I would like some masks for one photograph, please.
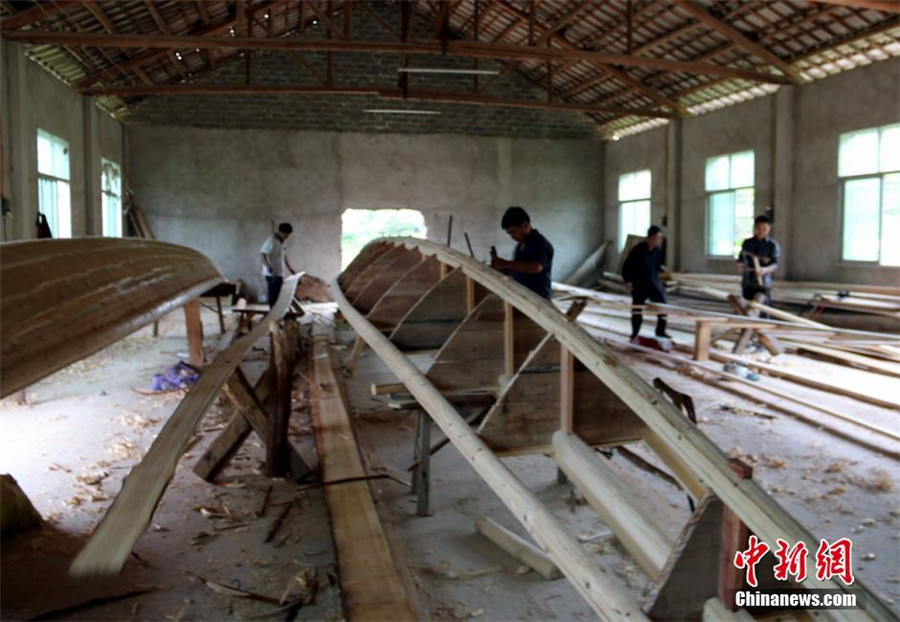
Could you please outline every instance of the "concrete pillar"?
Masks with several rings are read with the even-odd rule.
[[[670,270],[681,270],[682,264],[683,230],[682,221],[682,163],[683,123],[681,119],[674,119],[665,127],[665,147],[666,151],[665,166],[665,194],[664,198],[666,219],[663,225],[669,233],[667,245],[667,262]]]
[[[3,42],[6,74],[6,84],[9,109],[9,134],[10,180],[9,197],[13,216],[7,221],[9,239],[30,239],[34,237],[34,223],[37,211],[36,176],[36,144],[35,125],[27,99],[26,59],[20,45],[12,42]]]
[[[779,277],[783,279],[793,278],[794,254],[793,234],[795,167],[794,153],[796,108],[797,102],[797,86],[782,86],[773,97],[772,117],[773,129],[772,164],[773,178],[771,182],[775,222],[772,235],[780,242],[782,250],[782,262]]]
[[[83,124],[83,137],[84,151],[83,155],[84,165],[84,235],[97,236],[102,235],[101,193],[100,181],[101,169],[100,161],[101,157],[97,127],[97,120],[93,97],[82,97]]]

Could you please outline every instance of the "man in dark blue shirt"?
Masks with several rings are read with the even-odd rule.
[[[643,318],[642,312],[638,305],[643,305],[649,298],[652,302],[665,303],[666,299],[664,289],[659,280],[659,274],[664,263],[662,244],[664,237],[660,228],[654,225],[649,227],[645,240],[635,245],[628,255],[622,269],[623,280],[632,296],[633,309],[631,318],[632,328],[631,340],[635,340],[639,334]],[[656,333],[658,337],[671,338],[666,333],[667,319],[665,315],[658,315]]]
[[[517,244],[512,261],[499,258],[493,248],[491,255],[491,266],[498,270],[511,272],[514,280],[543,297],[549,299],[551,294],[551,275],[554,250],[549,241],[537,230],[532,227],[529,216],[522,207],[509,207],[501,220],[501,226]]]
[[[754,236],[743,240],[741,251],[738,257],[738,268],[742,273],[742,292],[744,299],[751,300],[764,299],[766,305],[771,305],[772,275],[779,266],[780,256],[780,244],[768,235],[771,231],[771,221],[768,216],[760,215],[754,220]]]

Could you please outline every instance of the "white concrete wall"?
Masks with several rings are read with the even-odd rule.
[[[18,44],[4,41],[2,45],[2,130],[3,152],[2,193],[10,202],[13,214],[5,222],[6,240],[34,238],[34,222],[38,211],[36,133],[41,128],[68,141],[70,153],[70,182],[73,236],[101,235],[100,205],[100,158],[104,157],[124,165],[121,124],[93,105],[89,98],[84,98],[26,57]]]
[[[529,140],[441,135],[415,136],[406,135],[201,129],[153,126],[128,126],[130,182],[157,238],[191,246],[210,256],[229,279],[239,278],[257,291],[262,283],[257,250],[271,230],[271,222],[290,221],[296,230],[288,245],[291,264],[323,278],[335,277],[340,268],[341,215],[345,209],[408,208],[423,211],[430,238],[445,243],[449,215],[454,215],[452,246],[465,251],[464,232],[468,232],[478,259],[487,259],[489,246],[496,245],[501,254],[510,254],[514,245],[499,227],[500,215],[509,205],[520,205],[530,212],[533,224],[547,235],[556,248],[554,276],[564,276],[601,241],[601,146],[597,142],[576,140]]]
[[[619,173],[648,168],[653,172],[653,221],[661,225],[668,199],[668,226],[664,227],[670,242],[669,264],[676,269],[698,272],[734,273],[734,261],[707,257],[705,251],[706,218],[705,161],[711,156],[751,149],[755,152],[755,208],[759,215],[771,204],[775,209],[774,237],[782,243],[783,261],[779,278],[896,285],[900,280],[900,269],[847,264],[840,261],[840,199],[837,173],[838,143],[841,132],[900,122],[900,59],[889,60],[800,86],[782,87],[776,94],[700,116],[673,122],[667,127],[604,144],[605,206],[604,224],[608,239],[614,238],[618,223],[616,190]],[[669,133],[668,194],[662,178],[665,165],[665,137]],[[607,268],[616,266],[616,254],[608,255]]]

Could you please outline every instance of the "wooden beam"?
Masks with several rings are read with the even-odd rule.
[[[560,410],[561,414],[560,431],[567,435],[572,434],[574,430],[574,382],[575,378],[574,363],[574,358],[571,354],[564,346],[560,346],[560,364],[561,368],[560,375]]]
[[[61,13],[65,13],[69,9],[82,4],[83,0],[56,0],[52,2],[41,2],[30,8],[11,15],[5,16],[0,21],[0,30],[5,35],[7,31],[11,31],[40,22],[50,19]]]
[[[815,0],[823,4],[829,4],[851,8],[865,9],[888,13],[900,13],[900,1],[896,0]]]
[[[782,59],[762,45],[752,40],[746,35],[734,27],[720,20],[711,14],[702,6],[692,0],[684,0],[675,4],[678,9],[686,13],[762,60],[773,66],[790,78],[793,82],[798,84],[803,81],[800,71],[794,68],[789,62]]]
[[[136,55],[131,58],[103,69],[102,75],[98,74],[90,75],[75,82],[72,86],[77,89],[83,89],[104,79],[126,73],[128,70],[156,60],[166,55],[173,50],[177,50],[186,47],[200,47],[187,45],[181,46],[179,45],[160,50],[150,50]],[[203,38],[228,30],[235,25],[235,18],[230,18],[193,31],[186,35]],[[276,6],[287,2],[287,0],[270,0],[253,6],[250,10],[250,14],[255,16],[258,12],[272,9]],[[77,0],[82,3],[87,0]],[[197,0],[202,3],[207,0]],[[5,38],[8,34],[3,32]]]
[[[740,78],[750,81],[778,84],[790,83],[789,79],[777,75],[740,69],[713,64],[634,56],[604,52],[597,52],[572,48],[543,47],[497,44],[460,40],[448,41],[446,53],[441,46],[441,42],[426,40],[407,43],[364,41],[279,39],[238,37],[220,37],[188,35],[159,35],[74,33],[37,31],[12,31],[3,34],[5,38],[27,43],[51,45],[55,44],[93,47],[182,49],[189,48],[307,51],[360,52],[399,54],[446,55],[457,57],[548,61],[582,60],[603,65],[618,65],[656,68],[674,72]]]
[[[415,620],[404,587],[394,563],[368,484],[364,479],[325,488],[341,583],[342,598],[346,604],[346,620],[385,620],[410,621]],[[323,481],[335,481],[347,478],[362,478],[366,475],[349,416],[349,407],[343,402],[342,378],[334,356],[325,337],[316,337],[313,344],[312,371],[317,389],[311,397],[312,413]]]
[[[563,527],[540,501],[478,438],[455,409],[407,358],[354,308],[335,284],[334,297],[346,319],[388,365],[410,392],[429,413],[445,434],[491,489],[495,492],[542,548],[546,550],[578,591],[602,618],[613,619],[628,618],[637,622],[647,619],[638,605],[624,595],[597,563]]]
[[[143,458],[125,479],[121,490],[83,549],[79,553],[70,568],[70,573],[77,576],[115,574],[120,572],[134,545],[149,524],[153,514],[192,436],[197,424],[248,351],[268,330],[269,323],[282,317],[289,307],[298,279],[296,275],[286,279],[275,305],[265,319],[246,335],[235,341],[211,363],[176,408]]]
[[[191,249],[166,243],[134,239],[92,238],[74,238],[10,242],[0,245],[0,281],[4,286],[0,303],[0,391],[4,397],[22,389],[70,364],[94,353],[181,306],[224,279],[207,257]],[[35,274],[48,275],[37,280]]]
[[[201,21],[204,25],[208,25],[210,22],[210,18],[209,14],[205,5],[206,0],[195,0],[194,3],[198,11]]]

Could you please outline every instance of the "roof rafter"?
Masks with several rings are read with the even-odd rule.
[[[676,3],[677,8],[686,13],[727,38],[734,43],[775,67],[796,83],[802,82],[802,77],[799,71],[793,68],[790,63],[782,59],[762,45],[752,40],[740,31],[711,14],[704,8],[690,0],[686,0]]]

